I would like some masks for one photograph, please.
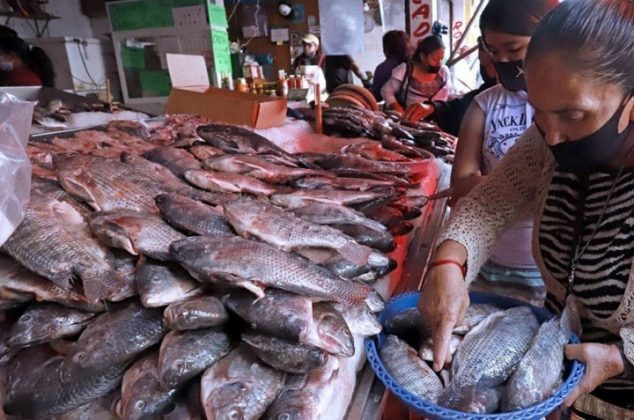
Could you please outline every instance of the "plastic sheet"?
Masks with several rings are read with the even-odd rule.
[[[11,95],[0,93],[0,245],[3,244],[23,219],[30,193],[31,173],[31,167],[26,147],[28,141],[34,107],[33,103],[20,100]]]
[[[363,53],[364,43],[364,25],[363,2],[359,1],[323,0],[319,0],[319,5],[321,32],[321,44],[322,50],[325,55],[348,55],[352,56]]]

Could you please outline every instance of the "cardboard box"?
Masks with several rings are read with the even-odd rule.
[[[249,126],[255,128],[269,128],[283,125],[286,117],[287,103],[284,98],[246,93],[211,87],[210,85],[204,58],[200,56],[173,54],[167,54],[167,61],[172,87],[167,103],[166,112],[170,114],[181,113],[197,114],[223,123]]]

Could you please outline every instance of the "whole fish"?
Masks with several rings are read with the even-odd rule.
[[[234,290],[222,299],[226,306],[250,324],[256,331],[291,341],[314,346],[333,354],[338,354],[348,357],[354,354],[354,343],[352,335],[342,315],[326,302],[314,303],[308,297],[269,288],[261,299],[246,290]]]
[[[247,193],[268,196],[278,191],[274,186],[251,176],[233,173],[201,170],[190,170],[184,173],[187,181],[200,188],[210,191],[240,193]]]
[[[341,151],[342,154],[349,154],[358,155],[366,159],[375,161],[398,162],[410,162],[412,160],[396,152],[388,150],[382,147],[381,143],[377,142],[366,142],[364,143],[358,143],[345,146]]]
[[[393,191],[382,192],[368,191],[364,192],[356,191],[328,190],[301,190],[292,193],[282,194],[275,194],[271,196],[271,201],[275,204],[292,209],[302,207],[315,202],[345,206],[370,202],[388,196],[392,196]]]
[[[411,172],[409,168],[396,162],[381,162],[370,160],[360,156],[345,154],[337,154],[332,153],[328,154],[315,154],[311,155],[303,154],[304,158],[326,170],[335,170],[341,168],[362,172],[369,172],[373,173],[397,175],[402,176],[407,175]]]
[[[202,165],[195,157],[186,150],[180,149],[173,147],[167,146],[153,149],[143,154],[143,157],[151,161],[162,165],[169,169],[173,174],[182,179],[184,179],[184,175],[187,170],[196,169],[201,169]]]
[[[355,279],[360,281],[369,282],[376,280],[378,277],[368,264],[360,265],[356,264],[344,258],[338,253],[330,249],[305,248],[296,250],[295,252],[305,257],[314,263],[327,268],[339,276],[348,279]]]
[[[462,335],[466,334],[481,322],[485,320],[488,316],[496,312],[500,311],[500,309],[492,305],[484,304],[471,304],[467,309],[463,319],[453,330],[453,334]]]
[[[186,232],[190,232],[201,235],[208,235],[216,237],[229,237],[235,234],[232,228],[228,225],[223,216],[221,210],[177,194],[161,194],[156,197],[156,203],[162,214],[171,225]]]
[[[94,313],[80,311],[49,303],[43,303],[30,306],[18,319],[11,330],[11,336],[8,341],[9,346],[14,347],[22,347],[49,342],[64,337],[76,335],[84,329],[87,324],[95,315]]]
[[[191,330],[217,326],[221,325],[228,320],[228,315],[224,306],[220,300],[213,296],[200,296],[181,302],[171,304],[164,310],[164,317],[166,325],[173,330]]]
[[[111,411],[112,404],[117,401],[120,396],[118,391],[114,391],[104,397],[93,400],[88,403],[66,412],[52,417],[51,420],[118,420],[116,416]]]
[[[119,212],[95,212],[90,219],[90,227],[96,236],[110,246],[122,249],[133,255],[142,254],[163,261],[171,260],[169,249],[171,243],[182,239],[186,236],[173,229],[158,216],[153,214],[118,211]]]
[[[170,331],[162,341],[158,363],[158,369],[160,373],[160,383],[164,389],[177,389],[225,356],[231,349],[231,343],[227,334],[219,329],[211,328],[189,331]]]
[[[72,206],[64,201],[54,200],[33,190],[25,218],[4,245],[3,249],[26,268],[50,280],[59,287],[71,293],[76,289],[82,289],[89,300],[106,299],[119,295],[122,290],[129,287],[122,275],[108,262],[112,257],[110,251],[94,237],[82,215]]]
[[[24,348],[17,351],[8,363],[6,374],[6,393],[4,394],[5,400],[10,401],[13,397],[15,392],[19,390],[22,386],[21,384],[30,380],[31,378],[30,372],[34,372],[50,359],[58,355],[49,345],[44,344]]]
[[[263,362],[277,370],[295,374],[303,374],[321,367],[325,364],[326,358],[326,353],[317,347],[294,343],[278,338],[259,334],[247,333],[242,333],[242,339]]]
[[[433,341],[431,337],[428,337],[419,348],[419,355],[422,360],[429,362],[433,362],[434,360],[433,349],[434,351]],[[461,343],[463,339],[461,335],[452,334],[450,339],[449,346],[449,351],[452,357],[454,355]]]
[[[173,256],[191,274],[200,281],[209,281],[214,275],[226,278],[238,286],[257,292],[259,296],[263,295],[261,287],[248,280],[253,279],[261,284],[326,300],[332,300],[351,305],[367,304],[372,311],[382,310],[384,302],[373,289],[365,285],[344,280],[328,270],[312,263],[299,256],[280,251],[269,245],[237,237],[228,239],[217,239],[209,237],[193,237],[172,244],[171,248]]]
[[[389,259],[384,255],[368,247],[358,244],[351,238],[337,230],[326,226],[310,223],[264,201],[257,201],[244,198],[224,205],[224,210],[227,220],[240,235],[248,237],[254,236],[284,251],[290,251],[300,248],[331,248],[353,263],[360,265],[367,264],[371,266],[384,266],[389,264]]]
[[[391,252],[396,248],[396,244],[394,238],[388,230],[375,230],[359,224],[332,224],[331,227],[339,230],[345,234],[353,238],[360,244],[374,248],[382,252]]]
[[[115,411],[119,417],[123,419],[138,420],[150,418],[170,411],[174,407],[176,390],[171,388],[163,388],[160,383],[159,378],[159,373],[158,354],[154,352],[143,357],[138,360],[128,368],[123,377],[121,389],[121,399],[116,403]]]
[[[401,186],[391,180],[369,179],[346,177],[337,177],[333,178],[321,177],[307,177],[305,178],[301,178],[293,182],[293,186],[303,189],[338,189],[354,191],[367,191],[378,188]]]
[[[186,300],[192,297],[201,295],[203,291],[199,283],[194,280],[183,270],[176,267],[149,262],[145,262],[137,268],[136,276],[136,280],[141,302],[144,307],[161,307]]]
[[[497,387],[509,378],[529,348],[532,340],[539,327],[537,320],[530,309],[526,307],[518,307],[507,310],[495,312],[481,322],[466,335],[461,345],[456,352],[452,366],[452,380],[437,402],[446,407],[468,412],[483,413],[487,408],[477,398],[478,393],[485,389]]]
[[[502,411],[512,411],[530,406],[541,402],[550,397],[562,381],[564,354],[564,347],[569,342],[575,327],[578,331],[579,317],[577,308],[572,303],[566,305],[561,318],[557,317],[541,325],[528,350],[511,376],[504,388],[502,407]]]
[[[193,154],[198,160],[203,161],[212,157],[225,154],[225,152],[218,148],[212,146],[206,145],[202,145],[196,144],[198,145],[191,146],[189,150],[191,154]]]
[[[336,204],[317,202],[310,202],[303,206],[291,209],[294,214],[310,222],[320,224],[353,224],[360,225],[379,232],[387,230],[385,226],[378,222],[367,218],[362,214],[354,210],[344,206]]]
[[[332,307],[341,314],[353,335],[358,336],[369,336],[378,334],[382,331],[382,327],[375,314],[370,311],[367,307],[357,306],[345,306],[339,303],[332,303]],[[315,305],[324,304],[322,303],[318,303]]]
[[[395,336],[388,335],[380,350],[380,354],[385,367],[402,387],[409,392],[419,398],[430,402],[435,403],[443,390],[442,384],[440,380],[433,370],[423,361],[418,356],[418,352]]]
[[[213,124],[199,126],[196,131],[199,136],[212,146],[219,148],[228,153],[241,153],[270,154],[284,157],[291,161],[296,161],[294,157],[264,137],[250,130],[235,125]]]
[[[86,328],[80,337],[74,351],[65,357],[60,356],[51,358],[39,368],[26,373],[26,377],[13,387],[4,409],[9,413],[25,417],[47,418],[54,414],[63,413],[106,395],[115,389],[120,383],[127,365],[141,352],[159,342],[165,332],[159,312],[131,306],[115,313],[102,314]]]
[[[244,420],[259,419],[276,397],[284,383],[284,374],[276,371],[259,362],[244,344],[238,347],[204,372],[201,382],[201,395],[207,419],[228,419],[237,416]]]
[[[276,184],[279,183],[284,183],[308,176],[318,176],[333,177],[328,172],[302,168],[295,168],[271,163],[264,158],[258,155],[223,155],[208,159],[204,162],[204,166],[209,169],[221,172],[237,173],[251,176],[261,180]]]
[[[164,191],[153,181],[137,171],[131,166],[118,160],[69,153],[54,155],[54,161],[57,168],[60,183],[68,193],[85,202],[96,211],[127,210],[131,211],[159,213],[154,203],[154,196]]]

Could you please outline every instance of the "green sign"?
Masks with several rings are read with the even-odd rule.
[[[168,71],[166,70],[141,70],[139,73],[141,89],[143,97],[161,97],[169,95],[171,88],[171,83]]]
[[[123,46],[121,50],[121,57],[122,63],[124,68],[133,69],[145,69],[145,54],[143,48],[139,48]]]
[[[168,27],[174,26],[172,11],[173,8],[200,5],[205,5],[206,0],[133,0],[135,1],[115,2],[107,3],[109,14],[111,24],[114,32],[128,31],[151,28]]]
[[[227,28],[228,26],[226,11],[224,7],[216,4],[208,3],[208,7],[209,21],[211,25],[216,27]]]
[[[211,30],[212,47],[214,59],[214,67],[217,72],[231,74],[232,72],[228,33],[226,31],[216,30]]]

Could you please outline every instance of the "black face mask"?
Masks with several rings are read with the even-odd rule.
[[[438,73],[440,71],[441,67],[442,66],[435,66],[427,65],[427,71],[430,73]]]
[[[594,133],[578,140],[565,142],[549,147],[560,169],[573,172],[582,173],[588,173],[608,164],[614,160],[620,153],[626,140],[634,128],[634,124],[630,121],[627,127],[620,133],[618,133],[618,123],[629,100],[627,100],[603,126]],[[540,128],[539,130],[544,137],[544,134]]]
[[[495,62],[493,63],[500,81],[504,88],[510,91],[514,92],[523,90],[526,91],[526,81],[523,69],[523,63],[522,59],[517,61],[505,62]]]

